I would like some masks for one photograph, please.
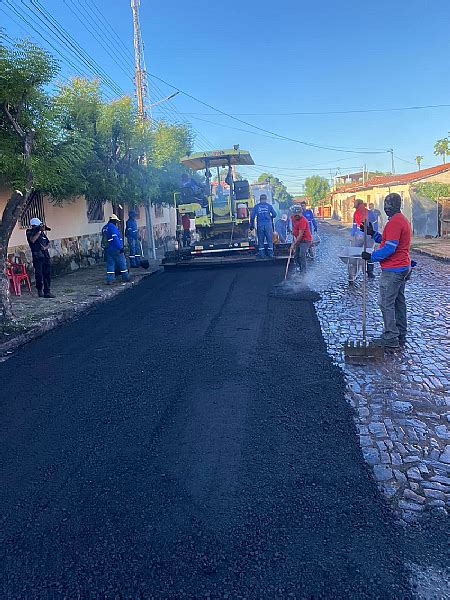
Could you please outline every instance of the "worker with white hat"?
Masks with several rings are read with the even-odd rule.
[[[120,271],[123,281],[129,281],[129,273],[127,267],[124,251],[124,246],[121,234],[118,225],[120,220],[115,214],[111,214],[109,221],[102,229],[102,245],[104,249],[107,266],[106,281],[108,285],[112,284],[115,278],[116,269]]]
[[[50,292],[51,278],[51,266],[49,250],[50,242],[45,232],[51,229],[46,227],[39,218],[35,217],[30,220],[30,228],[26,230],[26,236],[32,255],[33,264],[35,275],[35,282],[39,297],[50,298],[56,297]]]

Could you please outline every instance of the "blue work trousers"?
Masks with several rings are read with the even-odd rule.
[[[258,248],[258,253],[261,257],[265,255],[265,242],[267,242],[267,252],[269,256],[273,256],[273,227],[271,221],[258,224],[257,228]]]
[[[127,238],[129,250],[130,267],[139,267],[141,258],[141,250],[139,240],[132,238]]]
[[[116,267],[120,271],[123,281],[129,281],[129,275],[126,263],[125,254],[117,250],[110,251],[106,250],[105,254],[107,265],[107,270],[106,279],[107,283],[112,283],[115,278]]]

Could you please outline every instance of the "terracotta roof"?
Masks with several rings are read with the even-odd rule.
[[[450,170],[450,164],[442,164],[430,168],[403,174],[396,174],[384,176],[376,176],[371,178],[364,183],[360,182],[355,182],[338,188],[334,193],[357,191],[374,187],[409,183],[430,177],[437,174],[445,172]]]

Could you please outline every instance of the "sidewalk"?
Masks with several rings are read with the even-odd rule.
[[[310,273],[311,287],[322,295],[315,306],[329,353],[344,372],[347,383],[347,399],[355,411],[355,419],[363,455],[371,469],[379,487],[403,522],[414,522],[423,514],[430,514],[438,518],[446,518],[450,507],[450,381],[448,366],[448,287],[450,280],[450,270],[447,262],[440,261],[430,256],[421,257],[406,291],[409,323],[407,344],[401,351],[386,354],[383,360],[369,362],[363,366],[347,364],[343,359],[342,347],[347,339],[361,339],[362,287],[358,281],[351,287],[347,286],[345,266],[337,258],[346,241],[345,229],[323,225],[318,264]],[[377,264],[375,270],[376,279],[368,283],[368,305],[367,328],[369,340],[379,334],[382,328],[382,320],[378,304],[378,279],[380,271]]]
[[[11,296],[12,304],[16,320],[13,324],[4,326],[0,325],[0,362],[8,358],[17,347],[88,310],[95,305],[106,301],[138,283],[144,278],[156,272],[160,266],[160,260],[151,261],[149,270],[137,269],[131,270],[131,281],[123,284],[119,279],[111,286],[105,285],[105,268],[103,264],[83,269],[52,279],[52,292],[56,295],[55,299],[38,298],[36,288],[32,288],[32,295],[23,288],[22,296]]]
[[[446,238],[433,238],[429,239],[419,238],[413,238],[411,246],[412,250],[413,250],[440,260],[450,261],[450,239]]]
[[[413,237],[411,245],[411,249],[422,254],[444,261],[450,261],[450,239],[441,237],[439,238],[433,238]],[[331,219],[326,221],[326,223],[334,227],[339,231],[344,230],[350,231],[351,227],[350,224]]]

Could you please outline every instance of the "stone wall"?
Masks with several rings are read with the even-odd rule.
[[[74,271],[84,267],[87,267],[103,261],[103,250],[101,246],[101,234],[97,233],[93,233],[85,235],[54,240],[50,242],[50,251],[52,266],[52,272],[54,276]],[[8,258],[12,261],[17,259],[26,264],[30,276],[33,273],[31,252],[28,245],[22,245],[8,248]]]

